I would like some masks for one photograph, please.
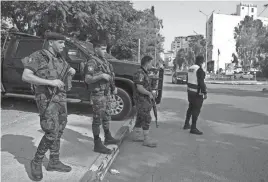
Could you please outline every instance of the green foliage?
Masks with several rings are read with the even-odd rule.
[[[263,53],[267,53],[268,51],[268,29],[264,27],[262,21],[257,19],[258,20],[253,20],[253,18],[248,16],[246,16],[244,20],[240,22],[240,24],[236,27],[235,28],[234,38],[236,39],[236,50],[238,53],[238,55],[241,60],[241,66],[242,64],[244,70],[248,70],[251,66],[255,67],[263,65],[263,66],[266,64],[260,64],[261,59],[262,60],[267,60],[259,56]]]
[[[197,35],[195,36],[191,36],[191,38],[188,42],[188,46],[189,45],[187,49],[180,49],[177,53],[174,62],[179,68],[180,69],[191,66],[192,65],[195,63],[195,57],[198,55],[203,55],[205,58],[205,48],[206,42],[203,36],[201,35]]]
[[[159,34],[159,31],[162,26],[162,21],[155,16],[154,8],[149,9],[142,11],[138,11],[134,9],[132,3],[129,1],[1,1],[1,11],[2,19],[11,19],[12,23],[22,32],[43,36],[44,32],[48,30],[60,32],[68,36],[72,36],[77,38],[80,40],[89,41],[97,38],[101,38],[106,40],[108,44],[107,51],[117,58],[120,59],[137,60],[138,48],[138,39],[141,39],[141,57],[144,55],[154,55],[154,50],[155,44],[157,54],[163,51],[163,47],[164,37]]]

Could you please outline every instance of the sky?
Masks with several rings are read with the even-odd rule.
[[[206,21],[206,16],[199,12],[199,10],[210,16],[211,12],[215,9],[215,13],[226,14],[236,13],[236,5],[240,3],[241,1],[133,1],[133,7],[138,10],[143,10],[155,6],[155,14],[158,18],[163,20],[163,25],[165,27],[161,30],[161,34],[165,37],[165,41],[164,46],[165,51],[170,50],[171,46],[171,42],[178,36],[182,36],[195,35],[194,31],[200,34],[205,35]],[[257,5],[258,11],[258,16],[264,9],[263,4],[268,4],[267,1],[242,1],[244,3],[248,3]],[[268,8],[260,15],[263,17],[268,17]]]

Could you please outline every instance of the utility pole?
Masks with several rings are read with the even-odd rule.
[[[138,63],[140,63],[140,39],[138,39]]]

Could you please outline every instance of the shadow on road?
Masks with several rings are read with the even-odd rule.
[[[83,144],[84,143],[80,141],[80,139],[83,140],[89,141],[93,141],[93,138],[87,136],[75,131],[68,128],[65,128],[62,136],[61,139],[63,139],[71,143]],[[40,133],[45,134],[43,130],[39,129],[41,130],[38,130]],[[83,127],[80,123],[79,127],[82,127]],[[84,126],[87,127],[88,127],[88,125]],[[68,127],[68,122],[67,125]]]
[[[217,122],[226,123],[226,122],[242,124],[267,124],[268,119],[268,115],[267,115],[260,113],[254,112],[233,107],[232,105],[222,104],[210,104],[204,103],[200,116],[203,119],[212,121]]]
[[[233,107],[233,105],[226,104],[212,103],[208,103],[204,102],[201,112],[199,117],[205,120],[208,120],[221,123],[225,123],[227,122],[241,124],[253,124],[260,125],[267,124],[268,119],[268,115],[262,114],[263,113],[254,112],[239,108]],[[177,98],[163,98],[159,109],[159,112],[174,112],[182,118],[184,118],[188,107],[188,101],[186,100],[181,99]]]
[[[36,106],[35,100],[24,99],[18,98],[2,98],[1,109],[4,110],[15,110],[27,112],[38,113],[38,110]],[[73,114],[89,116],[92,115],[92,107],[87,104],[75,103],[68,103],[68,114]]]
[[[34,146],[33,139],[32,137],[25,136],[21,135],[17,135],[7,134],[8,135],[3,135],[1,139],[1,151],[3,152],[7,152],[13,155],[16,160],[21,164],[24,165],[25,170],[28,176],[31,180],[33,180],[32,175],[31,177],[30,160],[32,160],[37,149],[38,148]],[[43,161],[48,161],[48,160],[45,155],[45,157]]]

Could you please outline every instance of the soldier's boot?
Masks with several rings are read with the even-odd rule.
[[[104,154],[111,154],[112,152],[112,150],[104,146],[101,140],[101,138],[97,138],[99,139],[94,140],[94,152],[96,152]]]
[[[105,136],[104,145],[115,144],[117,144],[121,141],[118,139],[113,138],[109,130],[107,131],[105,131]]]
[[[59,154],[55,154],[57,155],[50,155],[50,159],[47,167],[47,171],[52,171],[65,172],[69,172],[73,169],[71,167],[62,163],[59,159]]]
[[[42,161],[45,155],[45,154],[48,150],[51,145],[52,145],[53,141],[49,140],[44,136],[43,137],[41,140],[37,149],[37,151],[34,158],[31,162],[31,174],[33,178],[35,181],[39,181],[42,180],[43,176],[42,167]]]
[[[142,128],[133,127],[135,128],[133,130],[132,141],[136,142],[140,142],[144,141],[143,131]]]
[[[61,132],[58,137],[51,146],[50,149],[50,157],[49,162],[47,167],[47,171],[52,171],[65,172],[69,172],[73,169],[71,167],[64,164],[59,160],[59,158],[60,152],[59,154],[60,148],[60,138],[62,134]]]
[[[157,147],[158,142],[155,140],[149,137],[149,130],[143,130],[144,138],[144,140],[143,145],[149,147]]]

